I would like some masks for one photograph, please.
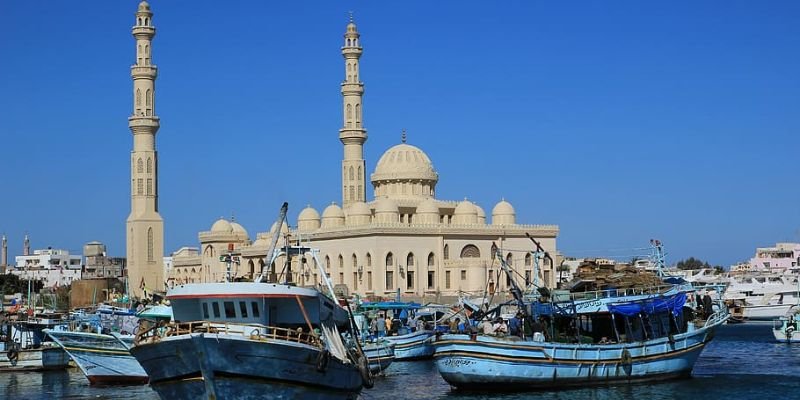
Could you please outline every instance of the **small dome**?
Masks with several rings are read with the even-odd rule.
[[[498,203],[495,206],[492,211],[492,216],[499,215],[515,215],[515,211],[512,205],[508,202],[503,199]]]
[[[141,11],[149,11],[150,9],[149,3],[146,1],[141,1],[138,6],[138,10]]]
[[[392,213],[399,214],[399,208],[396,202],[386,197],[383,197],[376,200],[375,205],[375,214],[382,213]]]
[[[298,221],[306,221],[319,220],[320,216],[318,212],[312,207],[309,205],[301,211],[298,217]]]
[[[476,204],[473,204],[476,210],[477,214],[478,223],[483,224],[487,223],[486,222],[486,216],[485,212],[481,207]]]
[[[498,203],[495,206],[492,211],[492,225],[515,225],[515,212],[513,206],[507,202],[503,199]]]
[[[322,219],[331,218],[344,218],[345,216],[344,212],[337,204],[333,203],[325,208],[322,215]]]
[[[221,218],[212,225],[211,230],[212,233],[233,233],[233,228],[230,222],[229,222],[223,218]]]
[[[235,222],[230,222],[230,224],[232,228],[232,232],[244,235],[244,236],[248,236],[247,232],[243,226]]]
[[[420,149],[409,144],[401,143],[390,148],[382,155],[378,162],[374,172],[371,177],[373,182],[391,179],[403,179],[433,181],[437,181],[438,177],[428,156]]]
[[[467,200],[464,200],[457,205],[454,211],[454,215],[473,215],[477,216],[478,213],[474,204]]]
[[[416,210],[416,214],[434,214],[439,215],[439,208],[436,203],[433,199],[430,198],[423,201],[417,206]]]
[[[251,247],[268,247],[269,243],[266,236],[259,234],[256,240],[252,243]]]
[[[362,202],[355,202],[348,207],[347,212],[347,217],[356,216],[371,216],[372,213],[370,207],[366,203]]]

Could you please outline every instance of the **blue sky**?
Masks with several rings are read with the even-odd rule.
[[[353,10],[362,38],[361,78],[365,82],[364,123],[369,132],[365,152],[370,172],[384,150],[399,142],[401,129],[408,130],[408,142],[428,152],[440,176],[437,198],[473,200],[488,212],[502,196],[515,205],[518,222],[560,225],[559,250],[568,255],[630,255],[624,249],[644,247],[651,237],[664,241],[671,263],[691,255],[724,266],[750,257],[756,246],[800,239],[799,187],[797,163],[800,93],[800,1],[557,2],[413,1],[226,2],[151,1],[157,33],[152,56],[159,69],[156,104],[162,125],[157,137],[160,162],[160,211],[165,220],[166,254],[184,245],[197,245],[197,231],[207,230],[216,218],[233,214],[253,235],[270,227],[282,201],[289,201],[292,221],[307,203],[320,210],[339,197],[342,58],[339,50],[349,10]],[[124,225],[129,209],[129,153],[133,143],[127,125],[132,99],[129,69],[135,58],[131,33],[137,1],[5,1],[0,34],[0,144],[0,231],[8,234],[11,256],[21,253],[23,235],[28,232],[36,249],[51,246],[79,252],[86,241],[101,240],[113,255],[124,255]]]

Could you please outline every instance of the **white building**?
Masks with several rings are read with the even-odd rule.
[[[44,249],[42,250],[34,250],[33,254],[16,256],[16,265],[9,272],[20,277],[22,280],[42,280],[44,287],[52,287],[65,286],[70,284],[75,280],[81,279],[82,271],[82,256],[78,255],[71,255],[67,250],[55,249]]]

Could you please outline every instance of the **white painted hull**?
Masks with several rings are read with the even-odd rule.
[[[55,346],[47,346],[36,349],[27,349],[19,350],[16,359],[8,359],[9,352],[4,349],[0,352],[0,372],[13,371],[38,371],[64,369],[68,366],[69,358],[66,352],[59,347]]]
[[[743,307],[743,317],[752,320],[772,320],[785,315],[794,304],[782,304],[778,305],[748,305]]]

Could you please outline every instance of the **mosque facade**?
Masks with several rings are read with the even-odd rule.
[[[319,249],[321,267],[339,288],[346,286],[348,293],[369,297],[395,297],[398,293],[406,300],[443,301],[465,294],[502,292],[509,286],[495,255],[499,253],[514,269],[520,282],[538,282],[553,287],[555,276],[552,265],[542,259],[536,261],[530,251],[533,245],[526,235],[530,234],[551,254],[556,254],[557,225],[527,225],[517,223],[514,207],[504,199],[494,205],[488,218],[483,208],[467,200],[449,201],[436,198],[436,187],[439,177],[429,157],[419,148],[407,143],[404,132],[401,142],[383,153],[369,177],[375,198],[367,200],[367,174],[363,146],[367,139],[363,116],[364,83],[360,79],[359,60],[363,51],[356,25],[352,20],[347,26],[341,51],[344,58],[345,74],[341,87],[343,102],[343,122],[338,136],[343,146],[341,206],[335,203],[326,206],[321,213],[310,205],[302,210],[294,224],[272,227],[269,232],[257,233],[253,241],[241,223],[221,218],[212,224],[209,230],[199,233],[200,248],[184,247],[172,254],[172,267],[166,272],[168,285],[198,282],[219,282],[225,278],[229,265],[224,259],[232,253],[231,276],[241,279],[251,279],[262,271],[268,259],[267,252],[274,235],[280,235],[279,246],[286,240]],[[311,257],[296,258],[287,266],[281,257],[266,269],[274,279],[304,286],[314,286],[320,283],[320,269]]]

